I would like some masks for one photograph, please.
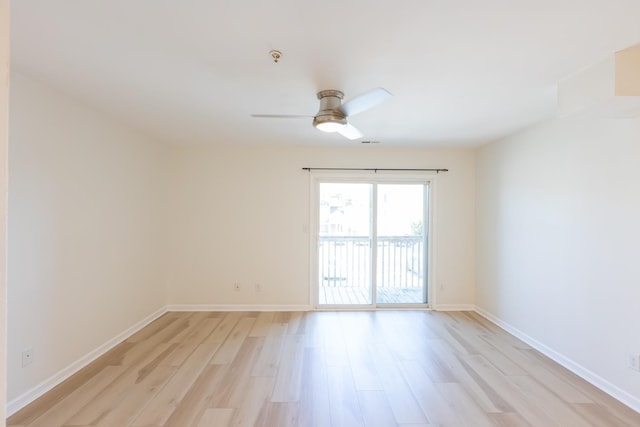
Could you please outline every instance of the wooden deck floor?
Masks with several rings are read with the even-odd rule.
[[[370,294],[368,288],[360,287],[337,286],[333,287],[321,287],[319,294],[319,303],[322,305],[363,305],[370,304]],[[377,292],[377,304],[424,304],[423,295],[423,290],[419,288],[380,288]]]
[[[328,312],[288,312],[168,313],[8,420],[8,427],[60,427],[65,426],[150,427],[260,426],[265,427],[351,427],[450,426],[454,427],[529,426],[553,427],[640,426],[639,415],[474,313],[442,313],[427,311],[386,311]]]

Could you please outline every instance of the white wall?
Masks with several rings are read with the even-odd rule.
[[[132,326],[165,305],[161,271],[164,240],[164,147],[116,124],[104,116],[37,84],[18,74],[12,74],[10,112],[8,267],[8,397],[11,401]],[[28,346],[34,349],[34,362],[25,368],[21,368],[21,351]]]
[[[8,154],[8,123],[9,101],[9,63],[10,57],[9,50],[9,0],[0,0],[0,426],[5,426],[6,410],[6,289],[6,253],[7,235],[6,231],[7,225],[7,193],[8,187],[7,176]]]
[[[640,410],[640,374],[627,368],[629,353],[640,354],[640,261],[640,120],[575,117],[542,125],[479,149],[477,160],[477,304],[481,309],[536,341],[550,353],[635,408]]]
[[[471,305],[474,301],[474,283],[475,207],[474,202],[475,156],[472,150],[401,149],[377,146],[364,146],[346,142],[344,148],[253,148],[182,146],[172,148],[170,203],[172,228],[168,300],[172,304],[208,304],[309,306],[309,175],[301,167],[415,167],[449,168],[450,172],[437,175],[437,276],[434,283],[438,286],[437,302],[441,307]],[[254,283],[261,283],[263,290],[260,294],[254,291]],[[241,283],[241,292],[235,292],[232,285],[236,282]]]

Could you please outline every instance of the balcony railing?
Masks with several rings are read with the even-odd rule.
[[[371,241],[369,237],[357,237],[325,236],[319,238],[318,250],[319,256],[319,273],[320,287],[369,287],[371,271],[370,248]],[[377,237],[377,288],[422,288],[424,283],[424,238],[420,236],[394,236],[390,237]]]

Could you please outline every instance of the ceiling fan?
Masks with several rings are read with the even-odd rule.
[[[252,117],[261,118],[313,118],[313,126],[322,131],[331,133],[336,132],[349,139],[352,140],[362,137],[362,133],[348,122],[348,117],[359,113],[369,109],[379,104],[393,96],[390,92],[382,88],[375,88],[361,94],[343,103],[342,100],[344,96],[343,92],[336,90],[323,90],[317,93],[317,97],[320,101],[320,105],[318,113],[314,116],[308,115],[282,115],[260,114],[253,114]]]

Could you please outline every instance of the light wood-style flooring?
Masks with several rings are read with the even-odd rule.
[[[8,419],[8,427],[106,426],[110,427],[301,426],[305,427],[406,426],[515,426],[569,427],[592,426],[640,426],[640,415],[582,380],[476,314],[423,311],[364,311],[356,312],[259,312],[167,313],[73,377]]]

